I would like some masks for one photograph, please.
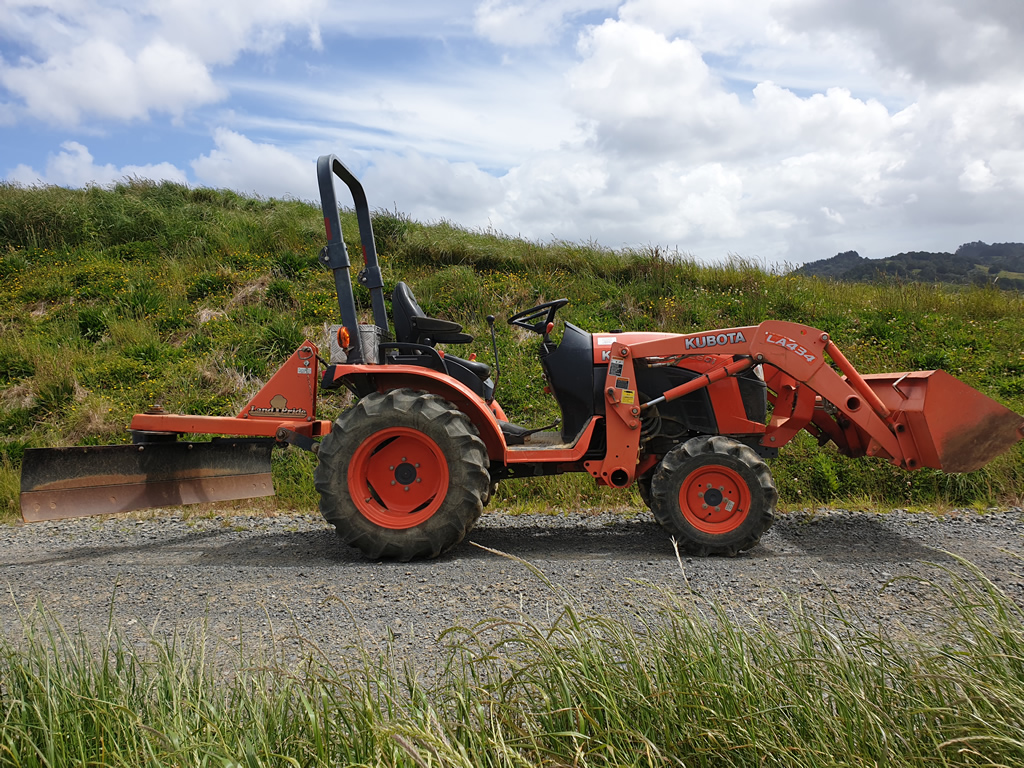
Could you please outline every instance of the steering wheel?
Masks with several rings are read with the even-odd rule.
[[[564,298],[543,303],[529,309],[521,311],[509,317],[507,323],[541,335],[546,335],[547,326],[553,322],[558,309],[565,306],[569,303],[568,299]]]

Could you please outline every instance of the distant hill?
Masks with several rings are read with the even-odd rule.
[[[960,246],[955,253],[908,252],[881,259],[869,259],[862,257],[855,251],[842,252],[831,258],[808,263],[795,270],[796,274],[853,282],[872,282],[886,279],[955,284],[992,284],[1008,290],[1024,290],[1024,243],[987,244],[982,242],[972,242]]]

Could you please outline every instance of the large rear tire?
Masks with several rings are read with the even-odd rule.
[[[344,541],[373,559],[392,558],[404,561],[436,557],[462,541],[479,517],[490,488],[487,452],[469,418],[444,398],[406,389],[369,394],[338,418],[331,432],[322,440],[314,482],[321,496],[320,511]]]
[[[733,556],[756,545],[774,521],[774,510],[778,495],[768,466],[751,448],[726,436],[695,437],[675,447],[664,457],[655,474],[651,486],[651,509],[657,521],[676,538],[682,551],[699,556],[714,555]]]

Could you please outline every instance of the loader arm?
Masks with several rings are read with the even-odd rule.
[[[765,380],[771,393],[773,414],[760,440],[763,446],[777,448],[789,442],[800,430],[807,430],[821,441],[832,440],[843,454],[879,456],[907,470],[930,467],[948,472],[966,472],[980,468],[1024,438],[1024,418],[942,371],[861,375],[825,332],[808,326],[780,321],[765,321],[761,325],[724,329],[642,342],[629,346],[627,354],[634,359],[657,359],[710,354],[724,356],[723,365],[641,406],[641,413],[663,401],[671,401],[758,363],[766,368]],[[622,355],[625,345],[615,344],[612,355]]]

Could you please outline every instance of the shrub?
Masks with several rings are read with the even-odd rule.
[[[35,364],[22,351],[6,347],[0,347],[0,383],[10,383],[20,379],[34,375],[35,371]]]
[[[213,295],[224,294],[234,287],[234,281],[230,275],[219,272],[215,273],[207,272],[199,275],[189,284],[186,290],[186,296],[190,302],[195,302]]]

